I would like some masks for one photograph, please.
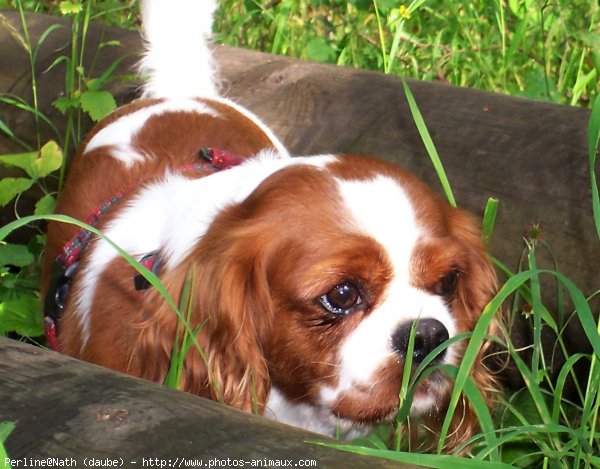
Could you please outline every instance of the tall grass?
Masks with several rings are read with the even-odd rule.
[[[276,0],[221,0],[215,26],[218,42],[299,58],[356,67],[425,80],[447,82],[456,85],[574,105],[589,106],[600,90],[600,6],[596,0],[413,0],[404,2],[399,0]],[[91,19],[129,28],[138,28],[138,3],[134,1],[78,1],[0,0],[0,7],[19,6],[35,11],[62,14],[66,5],[91,5]]]
[[[390,0],[315,1],[305,0],[257,1],[224,0],[217,18],[216,30],[220,41],[230,45],[246,47],[299,58],[369,69],[419,79],[447,82],[457,85],[569,104],[588,105],[599,92],[598,81],[600,74],[600,8],[596,0],[580,0],[576,2],[564,0],[502,0],[486,1],[414,0],[405,2]]]

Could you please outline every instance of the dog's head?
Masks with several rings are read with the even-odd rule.
[[[321,163],[291,165],[268,176],[244,201],[223,207],[182,263],[164,275],[164,283],[174,294],[182,290],[185,278],[192,278],[191,327],[199,327],[198,340],[202,354],[192,348],[188,355],[183,388],[246,410],[258,410],[294,424],[326,433],[339,429],[352,435],[395,417],[411,331],[414,335],[413,366],[419,363],[437,347],[457,334],[472,331],[481,313],[495,291],[496,280],[474,220],[464,212],[451,207],[418,180],[394,165],[366,157],[314,157]],[[177,321],[172,311],[164,304],[142,330],[139,353],[149,356],[143,367],[146,376],[155,379],[165,374]],[[433,428],[443,415],[453,384],[445,374],[437,370],[417,385],[410,416],[423,419]],[[469,404],[458,408],[454,426],[456,443],[466,440],[477,424]],[[432,364],[459,365],[466,344],[461,341],[441,351]],[[486,397],[493,379],[478,359],[470,374]],[[148,293],[147,306],[161,304],[157,292]]]

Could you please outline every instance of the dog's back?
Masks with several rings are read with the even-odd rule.
[[[73,160],[65,186],[61,192],[56,212],[85,221],[117,193],[126,190],[131,195],[132,189],[161,178],[168,172],[178,172],[181,168],[199,163],[199,151],[205,148],[216,148],[236,155],[243,159],[254,156],[263,149],[273,149],[279,156],[288,157],[287,150],[267,127],[253,114],[235,103],[219,96],[215,64],[211,54],[210,41],[213,15],[217,3],[212,0],[143,0],[141,4],[145,50],[139,68],[145,83],[142,87],[142,98],[120,108],[101,121],[88,133]],[[52,264],[68,242],[76,235],[77,226],[51,221],[48,226],[48,237],[42,269],[42,295],[46,295],[51,279]]]
[[[161,98],[179,98],[202,97],[211,98],[219,95],[215,81],[215,66],[209,47],[211,34],[213,13],[216,8],[216,2],[212,0],[143,0],[141,7],[143,26],[143,36],[145,40],[146,50],[140,64],[140,72],[146,80],[144,87],[144,97]]]

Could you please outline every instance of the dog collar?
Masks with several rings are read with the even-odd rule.
[[[58,322],[65,306],[68,293],[82,254],[93,234],[85,228],[80,228],[72,239],[65,244],[56,258],[52,265],[50,286],[44,302],[44,331],[48,346],[55,351],[59,350],[57,338]],[[204,147],[199,150],[198,155],[203,161],[196,163],[192,163],[179,168],[178,173],[183,174],[195,174],[200,178],[208,176],[219,171],[229,169],[240,164],[244,160],[236,155],[217,148]],[[114,194],[91,213],[86,220],[87,225],[96,226],[102,217],[129,192],[140,185],[142,181],[138,181]],[[161,263],[160,255],[157,251],[145,254],[139,262],[154,273],[158,273]],[[133,279],[135,290],[143,291],[149,288],[150,284],[141,274],[137,274]]]

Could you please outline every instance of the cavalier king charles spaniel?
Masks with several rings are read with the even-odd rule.
[[[474,218],[450,206],[413,175],[395,165],[370,157],[332,154],[293,158],[270,130],[252,113],[218,94],[208,42],[214,6],[209,0],[147,0],[141,5],[147,49],[140,68],[147,79],[144,97],[113,112],[93,129],[77,152],[56,211],[95,226],[104,238],[72,224],[49,222],[42,285],[48,343],[62,353],[161,383],[169,371],[173,351],[181,346],[185,330],[172,305],[182,303],[196,342],[187,352],[180,389],[325,435],[349,438],[363,435],[380,423],[394,421],[410,341],[413,345],[411,361],[415,365],[451,337],[472,330],[495,290],[496,279]],[[439,430],[453,385],[452,379],[438,369],[417,385],[410,413],[421,429]],[[455,414],[446,448],[456,448],[477,430],[477,420],[469,403],[463,398]],[[469,375],[487,400],[491,399],[496,380],[483,364],[484,346]],[[172,304],[116,250],[112,242],[155,274],[173,299]],[[451,344],[431,364],[460,365],[465,341]]]

